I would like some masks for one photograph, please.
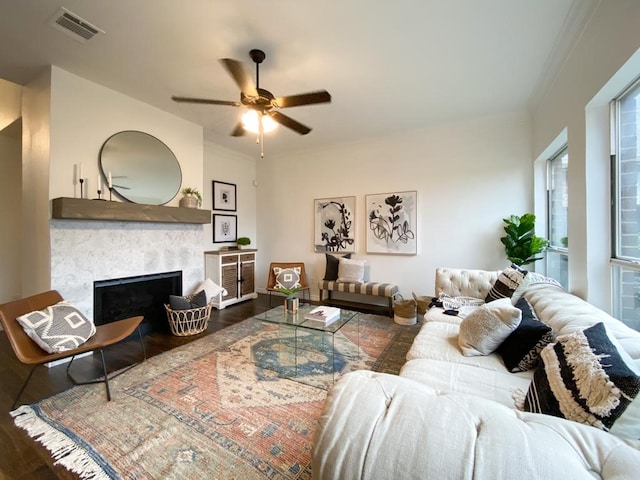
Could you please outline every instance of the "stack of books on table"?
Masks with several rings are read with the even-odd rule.
[[[334,322],[340,318],[340,309],[335,307],[325,306],[321,306],[315,308],[305,315],[305,319],[310,320],[322,322],[326,325],[330,324]]]

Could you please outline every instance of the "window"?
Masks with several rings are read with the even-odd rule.
[[[545,257],[546,265],[546,274],[560,282],[564,287],[568,288],[568,191],[567,186],[568,164],[568,155],[566,145],[562,150],[547,161],[547,237],[550,243]]]
[[[612,102],[613,153],[612,158],[613,186],[613,208],[612,217],[614,222],[612,243],[613,247],[612,271],[613,289],[613,312],[615,316],[636,330],[640,330],[640,141],[640,79]]]

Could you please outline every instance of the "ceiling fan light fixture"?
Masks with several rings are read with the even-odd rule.
[[[260,133],[259,122],[261,121],[264,134],[274,131],[278,125],[271,116],[260,113],[256,110],[250,109],[242,115],[242,120],[243,128],[248,131],[256,134]]]

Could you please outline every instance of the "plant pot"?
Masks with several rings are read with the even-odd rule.
[[[196,197],[191,196],[187,195],[187,196],[182,197],[179,202],[179,206],[181,207],[188,208],[198,208],[198,201]]]
[[[284,305],[285,311],[292,313],[296,313],[299,307],[299,299],[297,298],[286,298],[284,301]]]

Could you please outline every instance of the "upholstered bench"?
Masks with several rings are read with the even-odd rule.
[[[393,318],[393,305],[394,297],[398,292],[399,289],[397,285],[389,283],[363,282],[346,282],[322,280],[317,283],[320,291],[320,303],[340,307],[359,309],[364,309],[374,311],[381,311]],[[332,297],[332,292],[339,292],[349,294],[354,294],[373,297],[380,297],[387,298],[387,305],[351,301]],[[324,295],[325,291],[327,295],[325,299]]]

